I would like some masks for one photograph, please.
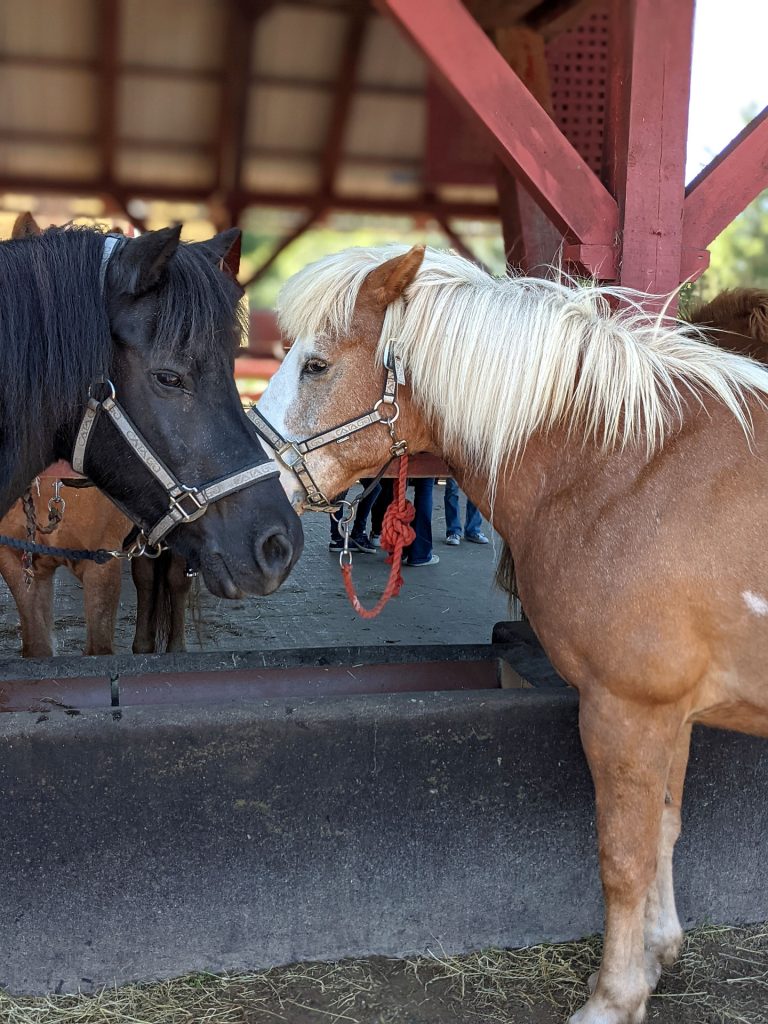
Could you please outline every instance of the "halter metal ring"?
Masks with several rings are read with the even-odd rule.
[[[350,502],[342,499],[339,503],[341,514],[338,519],[339,526],[343,528],[349,524],[354,520],[356,512],[356,502]]]
[[[88,399],[94,398],[93,391],[94,387],[102,384],[109,389],[109,397],[114,401],[116,397],[116,392],[115,387],[111,380],[107,378],[103,378],[96,381],[89,385],[88,390]]]
[[[398,420],[400,413],[400,409],[398,404],[395,400],[389,401],[380,398],[375,404],[373,410],[375,412],[379,412],[380,407],[383,405],[387,405],[392,407],[394,411],[394,414],[388,418],[380,415],[381,422],[388,425],[392,425]]]

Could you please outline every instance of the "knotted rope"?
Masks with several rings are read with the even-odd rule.
[[[411,544],[415,538],[415,533],[411,525],[415,515],[414,505],[406,499],[408,455],[404,453],[399,460],[399,473],[394,485],[392,502],[387,509],[382,522],[381,545],[388,553],[386,562],[392,566],[387,583],[381,596],[373,608],[367,609],[361,605],[353,583],[351,562],[342,561],[341,568],[345,589],[350,602],[356,613],[364,619],[371,619],[378,616],[390,599],[398,595],[404,581],[401,572],[402,557],[403,549]]]

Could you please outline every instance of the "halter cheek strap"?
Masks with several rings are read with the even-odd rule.
[[[126,413],[117,402],[114,385],[108,380],[101,380],[96,383],[105,386],[108,392],[105,398],[99,400],[93,396],[93,386],[89,389],[88,402],[76,437],[71,464],[76,471],[85,475],[85,456],[95,423],[102,412],[108,416],[125,441],[153,477],[166,490],[169,500],[168,511],[150,528],[146,540],[154,548],[177,526],[200,518],[212,503],[259,481],[279,476],[279,469],[272,460],[253,465],[199,487],[188,486],[180,482],[156,454]],[[100,281],[103,292],[109,261],[125,240],[121,235],[107,235],[100,270]],[[129,509],[123,510],[139,527],[143,525]]]
[[[246,412],[260,437],[273,449],[279,459],[297,478],[306,493],[305,506],[312,511],[331,513],[337,511],[340,506],[327,498],[315,482],[306,461],[306,456],[319,449],[334,443],[341,443],[353,434],[376,424],[382,424],[388,427],[393,442],[390,450],[391,458],[382,469],[377,480],[392,460],[406,454],[408,447],[406,441],[397,439],[394,427],[400,413],[397,398],[398,386],[404,384],[405,380],[400,361],[394,354],[392,341],[385,345],[384,356],[386,375],[382,396],[370,411],[339,425],[300,441],[289,441],[280,434],[254,405]]]

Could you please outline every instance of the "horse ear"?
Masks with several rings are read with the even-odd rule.
[[[232,278],[236,279],[239,272],[241,253],[242,233],[239,228],[234,227],[216,235],[202,244],[222,270],[229,274]]]
[[[404,254],[389,260],[379,266],[370,273],[363,284],[361,291],[369,294],[378,304],[385,307],[401,296],[407,287],[411,284],[422,264],[426,246],[417,244]]]
[[[127,240],[120,251],[117,261],[121,272],[121,286],[131,295],[140,296],[157,287],[170,260],[179,246],[181,225],[149,232],[132,239]]]
[[[42,230],[38,225],[31,213],[27,211],[18,215],[14,223],[12,231],[12,239],[16,239],[37,236],[42,234]]]

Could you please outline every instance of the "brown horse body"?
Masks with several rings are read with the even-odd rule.
[[[50,657],[54,652],[53,616],[55,571],[63,566],[72,572],[82,585],[86,628],[85,655],[112,654],[121,587],[121,562],[117,560],[101,565],[89,560],[76,561],[50,556],[35,556],[33,581],[27,584],[19,551],[0,546],[0,574],[11,591],[19,613],[24,657]],[[164,649],[170,651],[185,651],[185,614],[191,584],[183,558],[167,552],[158,559],[137,559],[132,561],[132,574],[137,593],[136,627],[132,648],[134,653],[152,653]],[[65,487],[63,494],[66,504],[63,520],[54,533],[37,535],[36,542],[74,549],[120,549],[133,524],[95,486]],[[21,540],[27,540],[27,521],[21,502],[17,502],[0,523],[0,533]],[[31,489],[37,522],[44,525],[48,519],[48,502],[54,491],[46,491],[49,481]],[[37,236],[41,231],[30,213],[17,216],[13,231],[13,238]]]
[[[561,419],[533,430],[490,479],[472,450],[478,444],[467,428],[448,422],[446,408],[459,401],[470,373],[458,328],[456,350],[446,348],[447,319],[435,333],[434,366],[453,360],[427,401],[429,382],[416,376],[420,328],[411,329],[412,348],[402,350],[406,384],[400,389],[397,434],[414,450],[446,457],[462,489],[492,522],[514,557],[519,593],[532,624],[556,669],[580,692],[580,734],[595,784],[601,872],[606,906],[604,958],[589,1001],[572,1019],[573,1024],[639,1024],[662,967],[676,957],[682,935],[673,897],[672,852],[680,830],[680,809],[692,724],[701,723],[768,736],[768,555],[763,540],[768,508],[768,412],[759,394],[768,387],[768,375],[724,353],[711,359],[758,382],[741,395],[754,427],[751,441],[731,407],[705,389],[678,388],[676,412],[657,444],[642,433],[626,444],[599,444],[603,420],[592,431],[580,431],[566,418],[577,399],[591,350],[585,345],[574,362],[569,394]],[[300,273],[286,288],[282,313],[294,346],[258,408],[287,437],[316,435],[371,408],[381,395],[380,338],[400,340],[390,309],[400,308],[403,326],[443,275],[457,295],[493,287],[473,270],[433,259],[418,278],[424,250],[416,249],[364,271],[351,258],[357,293],[340,295],[323,326],[296,329],[298,307],[334,257]],[[324,494],[336,494],[361,476],[372,475],[389,457],[390,437],[381,425],[312,454],[311,473]],[[673,330],[670,363],[710,359],[708,347],[686,342]],[[559,324],[581,330],[583,290],[572,289]],[[588,313],[584,338],[609,329],[610,313]],[[528,360],[537,388],[548,380],[526,354],[526,329],[513,356]],[[283,485],[296,504],[304,499],[296,479],[286,470]],[[543,284],[525,282],[519,287],[543,292],[542,309],[553,301]],[[503,389],[493,390],[489,369],[487,404],[503,398]],[[493,407],[478,412],[477,423],[496,415]],[[474,316],[468,299],[455,315]],[[610,360],[623,341],[602,350]],[[624,430],[629,413],[618,416]],[[483,395],[482,379],[473,395]]]
[[[82,585],[86,634],[84,655],[105,655],[114,653],[114,636],[121,591],[122,561],[115,559],[102,565],[90,560],[73,560],[52,556],[35,556],[33,579],[27,584],[19,550],[0,546],[0,574],[11,592],[19,613],[23,657],[51,657],[54,653],[54,575],[61,567],[69,570]],[[185,651],[185,623],[187,602],[192,580],[186,576],[184,560],[165,552],[158,560],[133,559],[131,569],[137,595],[135,632],[132,647],[134,653]],[[62,493],[66,506],[61,523],[52,534],[37,534],[37,543],[76,549],[120,549],[133,524],[95,486],[84,487],[63,487]],[[28,539],[26,514],[19,501],[0,522],[0,533],[22,540]],[[48,518],[48,502],[53,493],[50,479],[42,479],[39,494],[35,485],[31,490],[37,522],[44,525]]]

